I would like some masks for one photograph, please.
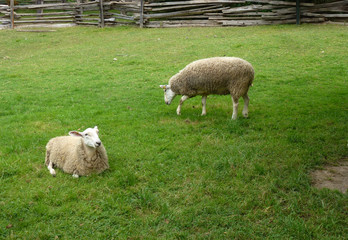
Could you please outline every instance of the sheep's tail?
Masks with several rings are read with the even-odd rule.
[[[249,86],[247,87],[252,87],[253,85],[254,76],[252,76],[252,77],[249,81]]]
[[[253,86],[254,76],[255,72],[254,74],[254,70],[252,67],[252,75],[251,73],[252,77],[251,75],[251,81],[249,83],[249,87],[252,87]]]
[[[50,160],[50,150],[46,148],[45,164],[47,166],[48,166],[50,162],[49,158]]]

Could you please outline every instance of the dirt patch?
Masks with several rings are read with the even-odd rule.
[[[331,189],[334,190],[338,190],[343,193],[347,193],[348,183],[348,159],[344,159],[344,161],[339,162],[338,165],[332,166],[327,166],[323,169],[321,170],[317,170],[311,173],[312,180],[313,184],[313,186],[320,189],[325,188]]]

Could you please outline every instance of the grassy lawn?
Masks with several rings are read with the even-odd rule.
[[[348,195],[330,189],[318,190],[312,187],[309,172],[326,164],[333,164],[348,156],[347,139],[348,123],[348,27],[328,25],[238,27],[236,28],[199,28],[163,29],[109,28],[104,29],[75,27],[44,33],[0,30],[0,239],[279,239],[347,239]],[[207,102],[207,116],[201,117],[201,97],[190,99],[183,105],[181,117],[176,115],[178,96],[169,107],[164,104],[163,92],[158,85],[167,83],[169,78],[193,60],[214,56],[235,56],[244,58],[254,65],[256,76],[250,92],[249,119],[241,118],[243,102],[241,98],[238,121],[231,121],[232,103],[230,96],[209,96]],[[100,136],[108,152],[110,169],[102,174],[75,179],[59,170],[54,179],[44,165],[45,146],[50,138],[96,125],[100,128]]]

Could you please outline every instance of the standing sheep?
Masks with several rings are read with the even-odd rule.
[[[240,97],[243,97],[244,101],[243,116],[248,118],[248,107],[249,101],[248,92],[249,88],[252,84],[254,77],[254,70],[251,64],[243,59],[232,57],[215,57],[195,61],[189,64],[177,74],[170,78],[168,85],[160,85],[160,87],[164,89],[165,104],[169,105],[176,95],[182,95],[179,105],[176,111],[179,116],[181,113],[181,107],[184,101],[197,95],[202,95],[202,115],[206,115],[206,102],[207,96],[211,94],[224,95],[230,94],[233,102],[233,110],[232,119],[237,119],[238,102]]]
[[[76,178],[87,175],[91,173],[100,173],[109,168],[107,153],[101,141],[98,136],[99,131],[96,125],[94,128],[89,128],[82,132],[72,131],[69,132],[69,136],[56,137],[50,140],[46,146],[46,154],[45,163],[52,176],[57,175],[53,167],[57,167],[63,170],[64,172],[72,174]]]

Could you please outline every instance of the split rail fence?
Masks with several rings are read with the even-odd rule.
[[[22,25],[47,24],[59,24],[92,25],[102,27],[107,26],[130,25],[137,25],[141,27],[176,27],[199,26],[238,26],[284,24],[291,24],[296,23],[297,10],[300,10],[300,18],[302,23],[316,23],[333,22],[342,24],[346,24],[348,17],[348,0],[333,1],[329,3],[319,4],[310,3],[301,1],[297,9],[296,5],[296,1],[240,0],[190,0],[184,1],[180,0],[176,1],[115,0],[97,0],[93,1],[83,0],[76,0],[72,2],[68,0],[0,0],[0,25],[15,27]]]

